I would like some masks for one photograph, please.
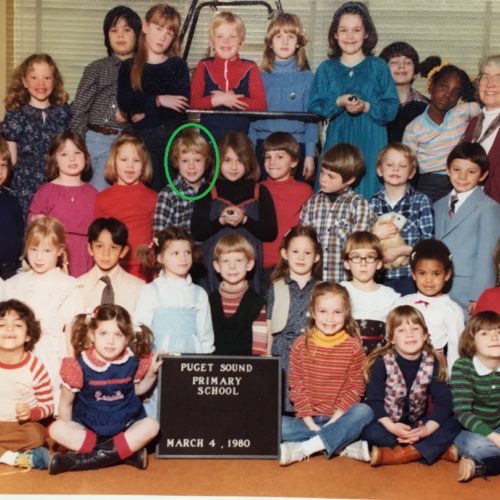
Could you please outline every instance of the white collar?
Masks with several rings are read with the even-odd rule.
[[[488,375],[494,372],[495,371],[500,373],[500,366],[495,370],[493,370],[485,366],[477,356],[474,356],[472,360],[475,369],[478,375],[483,376]]]

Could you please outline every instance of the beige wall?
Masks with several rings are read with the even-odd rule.
[[[0,119],[2,119],[5,112],[4,104],[7,82],[7,11],[7,0],[0,0]]]

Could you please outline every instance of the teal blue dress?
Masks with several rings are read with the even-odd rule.
[[[389,69],[385,61],[378,57],[368,56],[355,66],[349,67],[342,64],[339,59],[329,59],[320,64],[316,72],[309,98],[308,110],[323,116],[329,120],[323,152],[339,143],[348,143],[358,146],[365,160],[365,174],[354,190],[368,199],[382,187],[376,173],[376,159],[381,148],[387,144],[387,132],[385,126],[395,118],[399,108],[399,97]],[[351,114],[336,104],[337,98],[345,94],[353,94],[370,104],[369,112],[356,115]]]

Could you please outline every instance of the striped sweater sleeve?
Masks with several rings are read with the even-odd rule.
[[[460,358],[453,364],[451,379],[451,386],[453,397],[453,403],[455,415],[463,427],[470,431],[486,436],[494,431],[493,427],[483,419],[488,416],[488,403],[486,399],[482,400],[478,400],[477,395],[482,394],[486,396],[489,392],[489,382],[486,377],[481,377],[476,373],[471,359],[467,358]],[[496,418],[498,419],[498,406]]]
[[[36,356],[32,355],[29,367],[31,373],[33,377],[33,388],[37,405],[31,408],[31,421],[37,421],[46,418],[52,414],[54,410],[54,403],[50,379],[47,371],[45,367],[42,363]]]

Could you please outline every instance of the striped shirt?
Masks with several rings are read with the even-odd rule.
[[[453,148],[460,140],[465,131],[470,120],[479,115],[481,110],[478,102],[459,104],[447,112],[442,123],[438,126],[428,115],[429,107],[419,116],[407,125],[403,137],[403,142],[412,148],[416,154],[421,174],[435,173],[446,174],[446,159]]]
[[[453,366],[451,378],[451,387],[453,398],[455,416],[466,430],[486,436],[495,431],[500,425],[500,369],[493,371],[489,369],[476,357],[472,359],[463,357],[457,360]]]
[[[339,282],[347,279],[348,275],[343,263],[342,254],[345,243],[349,235],[356,231],[369,231],[376,218],[366,199],[362,196],[354,192],[351,188],[347,187],[344,191],[340,192],[337,198],[332,202],[324,192],[315,193],[303,206],[300,218],[302,224],[312,226],[316,231],[323,250],[323,271],[322,280],[327,281],[334,281]]]
[[[364,351],[358,342],[350,338],[332,348],[316,346],[310,339],[306,347],[306,336],[302,335],[294,342],[290,355],[289,377],[290,393],[290,398],[293,402],[297,418],[303,418],[309,416],[332,416],[336,410],[348,411],[354,404],[359,403],[365,390],[365,385],[363,377]]]
[[[74,99],[71,106],[72,118],[69,125],[70,129],[84,137],[89,125],[95,125],[117,129],[122,129],[124,124],[116,121],[115,114],[118,108],[116,99],[118,74],[122,60],[114,55],[92,62],[85,68]]]
[[[45,367],[39,359],[30,352],[26,352],[26,356],[20,363],[14,364],[8,364],[0,362],[0,422],[18,422],[15,408],[18,403],[28,404],[31,409],[31,421],[38,421],[51,415],[54,409],[54,403],[50,379]]]

